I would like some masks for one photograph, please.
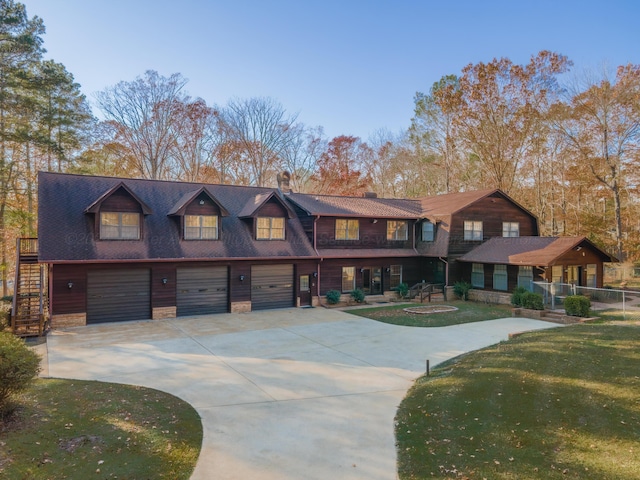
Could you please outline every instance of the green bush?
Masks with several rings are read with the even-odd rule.
[[[24,341],[8,332],[0,332],[0,412],[4,412],[8,404],[8,400],[10,396],[25,389],[36,376],[40,370],[40,358],[36,353],[27,347]]]
[[[365,297],[363,290],[356,288],[351,293],[351,298],[357,303],[361,303],[364,301]]]
[[[565,310],[566,314],[570,316],[584,317],[588,317],[589,315],[591,304],[590,299],[585,296],[581,295],[571,295],[566,297],[564,302]]]
[[[522,299],[524,294],[528,292],[527,288],[521,287],[519,286],[514,289],[511,296],[511,304],[516,307],[522,307]]]
[[[341,296],[341,292],[337,290],[328,290],[326,294],[326,299],[328,304],[333,305],[339,303]]]
[[[531,292],[527,291],[527,292],[523,293],[521,297],[522,308],[530,309],[535,310],[543,310],[544,308],[543,298],[541,294]]]
[[[470,283],[462,281],[454,283],[454,291],[455,295],[464,300],[468,300],[468,296],[469,290],[473,287]]]
[[[408,284],[404,283],[400,283],[395,289],[397,291],[400,298],[404,298],[408,295],[409,291],[409,287]]]

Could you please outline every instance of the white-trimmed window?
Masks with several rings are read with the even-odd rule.
[[[507,265],[494,265],[493,280],[493,288],[496,290],[501,290],[505,291],[508,290],[508,282]]]
[[[336,219],[335,228],[335,236],[336,240],[359,240],[359,220],[355,219]]]
[[[464,240],[469,241],[483,241],[483,221],[464,221]]]
[[[519,266],[517,283],[519,287],[523,287],[530,291],[533,291],[533,266]]]
[[[555,265],[553,266],[552,267],[552,283],[562,283],[563,281],[563,266],[561,265]]]
[[[127,212],[100,212],[100,239],[127,240],[136,240],[140,239],[140,214]]]
[[[218,217],[211,215],[184,215],[184,238],[188,240],[213,240],[218,239]]]
[[[257,221],[256,238],[260,240],[281,240],[285,239],[285,219],[281,217],[258,217]]]
[[[519,222],[503,222],[503,231],[502,236],[505,237],[519,237],[520,235],[519,226]]]
[[[434,241],[435,233],[434,225],[435,226],[432,222],[428,221],[424,221],[422,224],[422,241],[429,242],[430,242]]]
[[[587,264],[586,269],[586,286],[596,288],[597,284],[597,265],[595,264]]]
[[[387,220],[387,240],[408,240],[408,221],[403,221]]]
[[[355,288],[355,267],[342,267],[342,292],[352,292]]]
[[[390,265],[390,288],[392,289],[398,287],[399,284],[402,283],[402,265]]]
[[[471,282],[472,286],[476,288],[484,288],[485,283],[484,282],[484,264],[474,263],[472,265]]]

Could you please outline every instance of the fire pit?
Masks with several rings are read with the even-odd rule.
[[[459,310],[455,307],[446,305],[429,305],[427,306],[420,306],[404,308],[403,311],[414,314],[429,314],[442,313]]]

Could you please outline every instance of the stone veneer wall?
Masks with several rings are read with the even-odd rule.
[[[77,314],[71,314],[53,315],[51,318],[51,324],[52,328],[60,328],[80,326],[86,326],[86,313],[79,313]]]
[[[177,309],[176,305],[171,307],[159,307],[153,308],[152,315],[152,319],[155,320],[170,318],[175,318],[177,314]]]
[[[481,290],[471,289],[469,292],[469,300],[473,301],[494,304],[511,305],[511,294],[506,292],[500,292],[485,290]]]
[[[241,302],[232,302],[231,305],[231,313],[243,313],[250,312],[251,310],[251,301],[245,301]]]

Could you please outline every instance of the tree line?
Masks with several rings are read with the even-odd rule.
[[[92,103],[104,120],[94,118],[89,102],[64,66],[44,57],[44,23],[37,17],[28,18],[25,6],[12,0],[0,0],[0,248],[3,285],[5,289],[12,239],[18,236],[36,236],[37,170],[241,185],[273,186],[278,172],[290,171],[293,191],[341,195],[360,195],[370,190],[384,197],[415,197],[483,188],[500,188],[538,216],[542,235],[584,235],[622,259],[640,259],[638,182],[640,146],[640,65],[623,65],[612,75],[604,74],[569,83],[570,59],[546,50],[532,56],[528,64],[518,65],[505,58],[466,66],[459,74],[448,74],[414,97],[414,113],[405,132],[393,133],[381,129],[365,141],[347,134],[328,139],[321,128],[307,126],[272,98],[232,99],[224,105],[211,104],[186,92],[187,79],[177,72],[167,77],[151,70],[96,93]]]

